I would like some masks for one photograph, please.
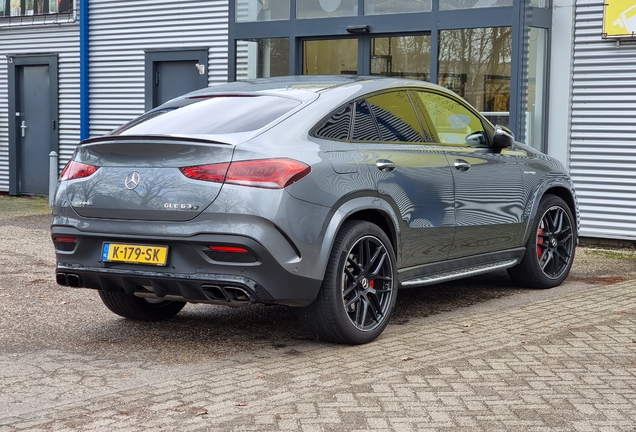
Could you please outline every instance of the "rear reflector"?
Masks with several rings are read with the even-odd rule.
[[[58,242],[73,243],[77,240],[76,239],[75,237],[56,237],[54,241]]]
[[[239,264],[253,264],[258,263],[258,258],[246,248],[239,246],[217,245],[210,245],[208,250],[204,250],[204,252],[208,257],[214,261],[222,263]]]
[[[76,237],[55,237],[54,242],[55,250],[65,252],[70,252],[74,250],[76,246]]]
[[[221,183],[222,182],[233,184],[264,188],[278,189],[286,187],[301,179],[311,172],[311,167],[299,161],[285,158],[253,160],[218,164],[195,166],[180,168],[181,172],[187,177],[194,179]]]
[[[233,246],[209,246],[210,249],[214,251],[224,252],[243,253],[247,253],[248,251],[246,248]]]
[[[99,167],[81,163],[71,160],[66,164],[60,176],[60,181],[70,180],[88,177],[94,173]]]

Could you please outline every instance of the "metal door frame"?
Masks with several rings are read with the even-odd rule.
[[[199,75],[199,85],[202,89],[208,86],[208,80],[209,72],[208,61],[209,49],[204,47],[199,48],[173,49],[145,50],[145,110],[148,111],[152,109],[156,97],[155,92],[154,78],[156,70],[156,63],[167,61],[197,61],[200,65],[205,65],[206,69],[205,73]]]
[[[59,84],[58,65],[58,54],[40,54],[38,55],[8,55],[9,121],[9,195],[20,195],[19,184],[21,168],[20,163],[19,129],[20,125],[20,118],[16,116],[17,104],[19,99],[17,73],[16,68],[32,66],[49,66],[49,95],[50,99],[49,110],[52,119],[55,123],[55,128],[52,132],[49,144],[49,153],[52,151],[59,152],[59,119],[58,88]]]

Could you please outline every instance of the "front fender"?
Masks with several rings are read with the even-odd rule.
[[[547,179],[535,189],[526,206],[525,212],[528,222],[526,226],[526,230],[524,236],[524,245],[529,238],[531,229],[537,216],[538,208],[544,195],[551,193],[564,199],[569,205],[575,219],[577,239],[578,242],[580,222],[580,216],[578,203],[574,186],[569,178],[564,177],[562,178],[551,178]]]

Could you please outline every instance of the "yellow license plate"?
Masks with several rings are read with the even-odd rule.
[[[162,266],[166,266],[168,247],[165,246],[111,243],[103,243],[102,260],[109,262],[118,262],[135,263]]]

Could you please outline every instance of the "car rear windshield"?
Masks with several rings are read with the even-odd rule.
[[[187,99],[186,105],[151,111],[113,131],[111,135],[123,135],[224,134],[247,132],[259,129],[274,121],[299,105],[301,101],[282,97],[266,95],[253,96],[239,95],[216,95],[208,97]]]

